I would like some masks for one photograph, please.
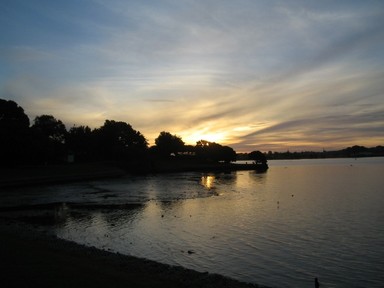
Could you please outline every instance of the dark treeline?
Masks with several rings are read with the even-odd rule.
[[[313,159],[336,158],[347,158],[370,157],[384,157],[384,146],[378,146],[370,148],[355,145],[341,150],[329,151],[315,152],[311,151],[293,152],[288,151],[286,152],[274,152],[270,151],[266,153],[262,153],[267,160],[304,159]],[[256,152],[252,152],[250,153],[241,153],[237,155],[237,160],[245,160],[254,159],[249,156]]]
[[[159,160],[179,158],[190,159],[207,162],[224,162],[228,163],[236,160],[236,152],[230,147],[203,140],[197,142],[195,146],[186,145],[181,138],[168,132],[161,132],[155,141],[156,145],[149,147],[147,140],[140,132],[135,130],[129,123],[111,120],[106,120],[100,128],[92,129],[87,126],[75,126],[67,130],[63,122],[51,115],[36,116],[32,124],[22,108],[15,101],[0,99],[0,129],[1,141],[0,145],[1,163],[2,167],[10,167],[18,165],[30,165],[53,164],[73,162],[95,162],[106,161],[115,163],[121,166],[132,167],[149,170],[154,161]]]
[[[369,148],[362,146],[355,145],[355,146],[350,147],[340,150],[330,151],[314,152],[310,151],[296,152],[271,152],[265,153],[266,157],[270,160],[275,159],[310,159],[333,158],[347,158],[370,157],[379,157],[384,156],[384,146],[378,146]]]

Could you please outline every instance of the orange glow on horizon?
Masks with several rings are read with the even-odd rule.
[[[183,137],[182,138],[183,140],[186,144],[195,145],[197,141],[204,140],[211,142],[214,142],[219,144],[224,145],[227,137],[225,132],[209,133],[199,132],[199,131]]]

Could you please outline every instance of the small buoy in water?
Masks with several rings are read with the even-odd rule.
[[[193,254],[196,253],[192,250],[188,250],[187,253],[189,254]]]

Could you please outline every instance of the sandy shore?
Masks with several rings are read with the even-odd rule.
[[[218,275],[198,272],[182,268],[157,263],[153,261],[122,255],[87,247],[60,239],[14,221],[0,219],[0,248],[1,270],[0,286],[5,288],[14,287],[118,287],[233,287],[260,287],[256,285],[247,284]]]

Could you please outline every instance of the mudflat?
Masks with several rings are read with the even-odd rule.
[[[48,234],[15,222],[2,219],[0,223],[0,275],[0,286],[5,288],[14,287],[119,287],[218,287],[260,287],[254,284],[244,283],[218,275],[198,272],[178,267],[162,264],[152,261],[96,249],[60,239]]]

